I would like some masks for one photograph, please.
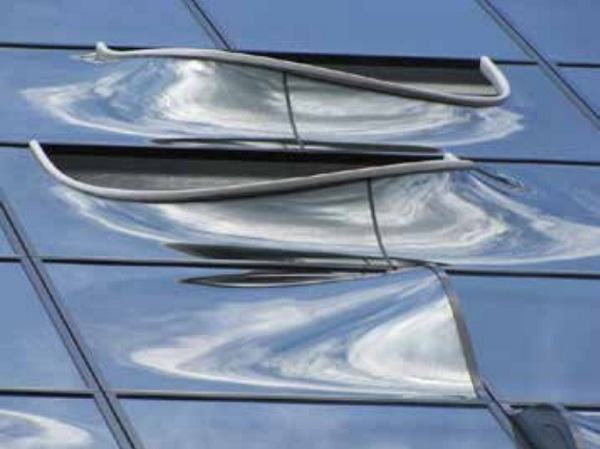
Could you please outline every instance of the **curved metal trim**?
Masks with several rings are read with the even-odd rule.
[[[198,59],[263,68],[282,72],[340,85],[374,91],[392,95],[427,101],[470,107],[488,107],[497,106],[504,102],[510,95],[510,85],[506,77],[494,62],[487,56],[481,57],[479,67],[482,74],[486,79],[493,86],[497,93],[492,96],[478,96],[454,94],[426,89],[321,67],[262,56],[218,50],[182,48],[148,49],[144,50],[120,51],[112,49],[102,42],[97,42],[96,47],[96,54],[99,60],[119,60],[140,57],[165,57]]]
[[[74,179],[59,169],[50,159],[40,144],[33,139],[29,144],[29,148],[41,166],[53,177],[61,183],[79,191],[95,196],[115,200],[141,202],[176,202],[209,201],[263,195],[318,188],[350,182],[368,179],[431,172],[460,170],[472,168],[475,164],[471,161],[461,160],[449,155],[445,159],[428,161],[385,165],[380,167],[368,167],[307,176],[249,183],[225,187],[175,190],[148,190],[144,191],[112,188],[96,186]]]

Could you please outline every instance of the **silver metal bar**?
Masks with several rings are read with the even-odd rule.
[[[114,200],[140,202],[189,202],[210,201],[264,195],[318,188],[350,182],[376,178],[406,175],[421,173],[460,170],[472,168],[475,164],[470,161],[458,159],[448,153],[444,159],[417,162],[393,164],[377,167],[372,167],[344,170],[334,172],[266,181],[255,182],[224,187],[174,190],[133,190],[102,187],[89,184],[73,178],[58,168],[50,159],[40,144],[33,139],[29,144],[29,148],[41,166],[57,181],[74,189],[95,196]]]
[[[96,57],[101,60],[120,60],[134,58],[149,58],[153,57],[197,59],[256,67],[283,72],[320,81],[393,95],[426,101],[478,108],[498,106],[510,96],[510,84],[502,72],[490,58],[486,56],[481,57],[479,67],[482,74],[496,91],[495,95],[487,96],[461,95],[421,88],[312,65],[283,60],[262,56],[219,50],[183,48],[173,48],[120,51],[109,48],[104,42],[98,42],[96,46]]]

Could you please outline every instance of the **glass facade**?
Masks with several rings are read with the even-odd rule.
[[[564,407],[565,416],[585,449],[600,447],[600,366],[596,348],[600,335],[600,200],[598,3],[593,0],[505,0],[298,2],[183,0],[81,2],[73,0],[4,0],[0,6],[0,280],[0,447],[8,449],[335,448],[520,448],[510,429],[510,420],[488,404],[492,393],[508,408],[543,402]],[[320,187],[210,201],[112,200],[81,188],[81,184],[146,193],[211,186],[299,179],[368,170],[376,165],[399,169]],[[257,65],[215,61],[214,52],[198,57],[130,57],[93,54],[97,41],[104,41],[120,51],[173,47],[248,52],[378,78],[377,90],[358,89],[357,78],[343,84]],[[481,107],[438,100],[451,94],[490,102],[498,92],[481,72],[480,56],[491,56],[510,86],[510,96],[498,105]],[[435,98],[387,92],[382,81],[443,93]],[[34,138],[47,150],[58,176],[27,145]]]

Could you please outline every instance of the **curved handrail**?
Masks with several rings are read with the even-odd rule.
[[[191,202],[210,201],[264,195],[318,188],[369,179],[432,172],[461,170],[472,168],[475,164],[470,161],[458,159],[451,155],[447,155],[444,159],[405,163],[345,170],[335,172],[267,181],[254,182],[225,187],[170,190],[133,190],[96,186],[74,179],[59,169],[50,159],[40,144],[33,139],[29,144],[32,153],[43,168],[54,178],[61,183],[79,191],[95,196],[115,200],[141,202]]]
[[[176,48],[152,49],[125,51],[120,51],[109,48],[104,42],[98,42],[96,46],[96,56],[102,60],[115,60],[142,57],[164,57],[198,59],[269,69],[345,86],[359,88],[397,96],[461,106],[476,107],[490,107],[499,105],[510,96],[510,84],[502,72],[488,56],[481,57],[479,67],[482,74],[496,90],[496,94],[492,96],[479,96],[455,94],[431,90],[326,68],[317,66],[272,58],[228,51],[204,49]]]

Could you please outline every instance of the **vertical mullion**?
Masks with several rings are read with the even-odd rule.
[[[476,0],[482,9],[497,23],[529,54],[533,57],[537,64],[548,76],[554,83],[581,112],[598,128],[600,128],[600,117],[591,105],[559,71],[558,64],[554,62],[534,45],[531,39],[528,39],[520,29],[512,23],[508,17],[493,4],[491,0]]]
[[[198,0],[182,0],[197,21],[210,37],[218,48],[228,50],[232,50],[232,45],[222,29],[216,23],[204,9]]]
[[[93,397],[111,432],[122,449],[143,449],[142,444],[120,406],[115,394],[110,391],[108,384],[103,377],[83,339],[66,308],[62,303],[47,274],[43,264],[39,258],[34,256],[33,249],[27,238],[24,230],[2,192],[0,196],[0,224],[13,248],[21,260],[21,266],[32,285],[38,297],[71,357],[76,367]]]
[[[294,112],[291,94],[291,92],[289,88],[288,75],[286,72],[282,72],[282,85],[284,92],[286,107],[288,115],[288,119],[291,127],[294,138],[300,150],[304,150],[304,143],[300,135],[297,124]]]

